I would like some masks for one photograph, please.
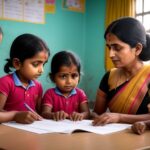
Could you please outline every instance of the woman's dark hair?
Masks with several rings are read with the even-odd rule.
[[[134,18],[130,17],[122,17],[124,18],[120,18],[112,22],[107,28],[104,35],[105,40],[108,33],[111,33],[115,35],[122,41],[128,44],[131,48],[135,47],[138,43],[140,43],[144,46],[143,47],[141,54],[139,56],[140,59],[144,61],[150,59],[150,40],[149,35],[147,35],[144,27],[141,22]]]
[[[50,53],[49,49],[44,41],[40,38],[32,34],[23,34],[19,36],[13,41],[13,42],[10,49],[10,58],[5,60],[7,61],[7,62],[4,67],[4,71],[7,73],[11,72],[11,69],[9,68],[13,68],[13,60],[14,58],[18,58],[21,63],[23,63],[25,59],[31,58],[37,54],[38,52],[45,51],[50,55]]]
[[[59,72],[60,67],[65,66],[69,67],[69,66],[73,65],[77,66],[77,68],[79,75],[81,75],[80,68],[81,70],[81,66],[80,61],[76,54],[70,51],[61,51],[57,53],[56,53],[52,59],[51,65],[51,69],[50,78],[53,82],[54,80],[54,78],[55,74]]]

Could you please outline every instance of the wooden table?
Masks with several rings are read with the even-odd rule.
[[[141,148],[141,147],[150,146],[150,131],[145,132],[143,135],[137,135],[135,134],[129,129],[119,132],[114,133],[112,134],[102,135],[91,133],[83,132],[79,132],[71,134],[50,134],[52,133],[46,134],[37,134],[18,129],[9,127],[8,126],[0,125],[0,148],[3,148],[7,150],[133,150]]]

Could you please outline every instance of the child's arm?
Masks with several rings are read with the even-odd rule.
[[[7,96],[3,95],[5,94],[0,93],[0,122],[17,121],[15,122],[22,123],[32,123],[33,121],[40,120],[39,116],[34,113],[30,111],[4,111],[4,109],[3,109],[5,105],[7,98]]]
[[[134,132],[138,134],[141,134],[145,132],[145,130],[150,129],[150,120],[146,120],[148,121],[141,121],[135,122],[132,126],[133,133]]]
[[[52,119],[52,108],[46,105],[43,105],[42,108],[41,112],[41,116],[47,119]]]
[[[4,107],[7,100],[7,96],[3,95],[5,94],[0,93],[0,111],[4,111]]]
[[[135,122],[132,126],[132,131],[137,134],[141,134],[144,133],[147,128],[147,126],[145,122],[146,121],[141,121],[139,122]]]
[[[37,101],[36,108],[36,112],[40,114],[41,112],[41,103],[42,97],[39,97]]]
[[[89,119],[90,113],[89,106],[88,108],[88,103],[87,102],[85,103],[81,103],[80,106],[80,113],[76,112],[74,112],[70,115],[70,119],[74,121],[79,121],[85,119]]]
[[[41,114],[44,118],[49,119],[53,119],[57,121],[59,120],[63,120],[69,117],[69,115],[63,111],[52,112],[52,107],[51,107],[44,105],[42,108],[42,113]]]
[[[8,112],[0,112],[0,123],[4,122],[8,122],[13,120],[17,112],[18,111],[12,111]]]
[[[2,111],[4,112],[0,112],[0,123],[4,122],[15,121],[19,123],[23,123],[26,124],[31,123],[37,120],[39,120],[39,117],[35,114],[29,111],[24,111],[26,112],[20,111],[4,111],[6,112]]]

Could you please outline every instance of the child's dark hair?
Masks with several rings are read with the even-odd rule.
[[[3,34],[3,31],[1,27],[0,28],[0,34],[4,35]]]
[[[60,67],[65,66],[69,67],[69,66],[73,65],[77,66],[77,69],[80,76],[81,74],[81,67],[80,60],[75,53],[74,53],[70,51],[61,51],[57,53],[53,56],[51,64],[51,69],[50,78],[53,82],[54,80],[54,78],[55,74],[59,72]]]
[[[8,62],[5,64],[4,69],[5,73],[8,73],[12,71],[10,68],[13,68],[13,60],[14,58],[18,58],[21,63],[23,63],[25,59],[31,58],[39,52],[44,51],[46,51],[50,56],[50,52],[49,49],[44,41],[38,37],[32,34],[23,34],[19,36],[13,41],[13,42],[10,49],[10,58],[5,60]]]

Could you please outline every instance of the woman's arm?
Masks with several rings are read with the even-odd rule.
[[[132,124],[138,121],[143,121],[150,120],[150,114],[135,115],[127,114],[115,113],[111,113],[107,112],[109,113],[104,113],[100,115],[93,120],[93,125],[97,126],[99,125],[103,125],[111,123],[127,123]]]
[[[125,114],[120,114],[120,115],[119,119],[120,117],[119,122],[122,123],[131,123],[131,124],[136,122],[139,121],[143,121],[150,120],[150,113],[148,114],[135,115]]]
[[[102,91],[103,90],[98,89],[96,97],[95,105],[94,106],[94,111],[93,109],[94,113],[97,113],[93,116],[96,116],[96,114],[99,115],[105,112],[107,108],[106,94]]]

